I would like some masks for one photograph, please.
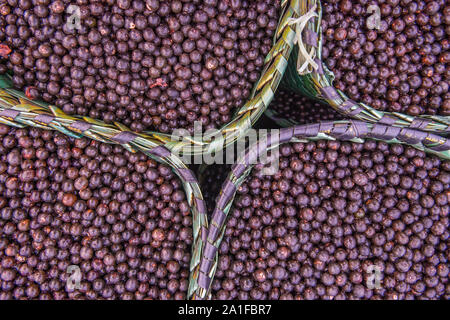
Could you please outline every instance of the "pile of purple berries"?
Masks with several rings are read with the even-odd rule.
[[[333,141],[288,144],[280,147],[279,172],[272,176],[264,176],[256,169],[240,187],[233,207],[230,212],[224,239],[220,246],[218,268],[212,287],[213,299],[449,299],[449,207],[450,163],[412,148],[398,144],[389,145],[383,142],[368,141],[363,144]]]
[[[298,124],[309,124],[329,120],[340,120],[344,117],[331,108],[331,107],[304,96],[302,94],[283,89],[279,89],[273,100],[269,106],[269,108],[276,112],[278,117],[291,120]]]
[[[221,164],[214,164],[209,166],[208,166],[198,173],[199,181],[203,196],[207,206],[209,213],[213,213],[212,212],[216,206],[216,200],[220,193],[223,184],[229,173],[231,169],[231,165]]]

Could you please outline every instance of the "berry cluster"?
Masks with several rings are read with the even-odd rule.
[[[144,155],[125,151],[121,147],[100,143],[83,138],[75,140],[54,132],[37,129],[12,129],[0,124],[0,299],[185,299],[187,293],[192,235],[192,221],[189,208],[181,183],[167,166],[158,164]],[[76,289],[68,287],[69,274],[67,269],[72,265],[78,267],[81,275],[80,287]]]

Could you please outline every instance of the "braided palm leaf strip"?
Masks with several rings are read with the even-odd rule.
[[[315,124],[304,125],[281,129],[278,136],[273,135],[264,140],[254,144],[248,148],[242,157],[236,162],[224,183],[211,219],[200,265],[200,274],[198,278],[199,285],[203,288],[202,295],[195,298],[200,299],[209,298],[211,285],[217,268],[218,254],[218,249],[223,238],[226,226],[227,217],[233,203],[237,190],[251,171],[252,165],[262,152],[284,143],[295,142],[305,142],[317,140],[342,140],[363,143],[365,139],[372,139],[384,141],[388,143],[397,143],[409,145],[426,152],[434,154],[444,159],[450,159],[450,140],[434,134],[416,130],[350,120],[350,121],[323,122]]]
[[[86,117],[68,116],[59,109],[55,107],[29,101],[24,95],[17,91],[10,89],[0,89],[0,123],[16,127],[32,126],[47,130],[55,130],[75,138],[87,137],[105,143],[118,144],[131,152],[142,152],[153,159],[171,167],[174,172],[182,181],[193,218],[193,245],[191,251],[190,276],[188,297],[192,296],[199,287],[197,283],[199,263],[202,255],[203,242],[206,238],[206,233],[208,226],[205,203],[195,176],[178,157],[163,145],[163,141],[152,135],[140,134],[131,131],[126,127],[117,123],[111,125]]]
[[[289,65],[285,73],[282,85],[302,93],[309,97],[318,99],[327,103],[334,109],[343,114],[356,119],[370,122],[409,128],[438,133],[446,133],[450,132],[450,116],[436,116],[430,115],[412,116],[396,112],[386,112],[377,110],[363,103],[359,103],[350,99],[340,90],[333,87],[334,74],[326,67],[321,58],[322,38],[321,22],[322,18],[322,10],[320,6],[320,0],[304,0],[308,5],[301,6],[301,13],[303,16],[314,3],[318,5],[317,13],[319,17],[311,20],[305,29],[305,33],[303,36],[305,45],[308,50],[312,47],[317,48],[317,56],[315,60],[319,68],[308,74],[299,75],[296,68],[297,57],[299,53],[297,47],[295,47],[289,60]],[[274,116],[273,112],[270,116]]]

